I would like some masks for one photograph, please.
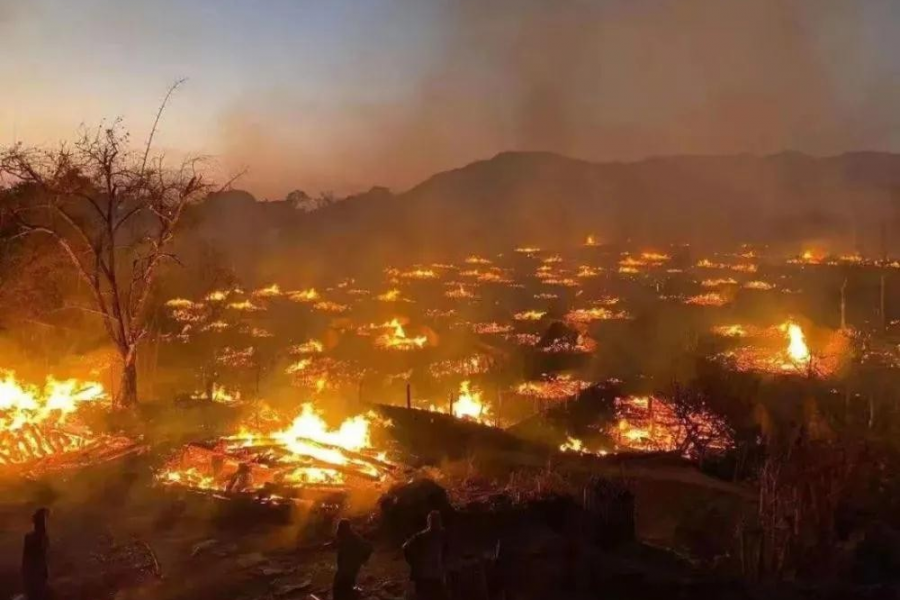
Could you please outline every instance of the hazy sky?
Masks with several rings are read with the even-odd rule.
[[[122,115],[137,138],[143,139],[159,101],[173,79],[190,78],[174,100],[158,140],[169,151],[212,154],[224,170],[250,167],[242,185],[263,196],[279,197],[291,189],[347,191],[382,184],[401,189],[432,173],[509,149],[553,150],[591,159],[630,159],[669,153],[774,152],[788,148],[824,154],[856,149],[900,150],[900,0],[197,0],[0,0],[0,142],[52,143],[71,134],[79,126]]]

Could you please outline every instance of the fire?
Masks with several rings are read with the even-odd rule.
[[[510,325],[506,325],[495,322],[487,322],[485,323],[472,323],[471,326],[473,333],[481,335],[505,334],[513,331],[513,327]]]
[[[536,321],[541,319],[547,314],[546,311],[531,310],[515,313],[513,319],[519,321]]]
[[[726,337],[731,337],[738,338],[748,336],[748,331],[745,326],[738,324],[733,324],[729,325],[718,326],[713,329],[714,333]]]
[[[193,309],[198,307],[198,304],[190,300],[182,298],[176,298],[168,300],[165,304],[165,306],[170,308],[177,309]]]
[[[389,290],[384,293],[377,296],[377,300],[385,302],[395,302],[401,300],[401,291],[395,288]]]
[[[228,295],[227,291],[220,290],[216,290],[206,295],[205,299],[209,302],[222,302],[226,299]]]
[[[588,450],[582,440],[569,436],[568,435],[566,442],[559,446],[559,450],[562,452],[568,452],[580,454],[588,454],[602,456],[608,455],[608,451],[604,450],[598,450],[596,451]]]
[[[686,304],[701,306],[705,306],[718,307],[723,306],[729,302],[725,297],[718,293],[713,292],[709,293],[703,294],[690,297],[685,300]]]
[[[384,480],[392,467],[384,453],[375,452],[372,447],[371,431],[374,424],[387,425],[373,413],[346,418],[336,429],[329,427],[322,414],[311,403],[304,403],[299,414],[287,428],[268,432],[244,429],[236,435],[220,439],[211,448],[198,445],[189,446],[156,476],[162,484],[177,484],[199,489],[226,491],[237,493],[261,493],[266,488],[301,488],[308,485],[342,485],[352,478],[376,482]]]
[[[490,409],[482,401],[481,392],[471,388],[469,381],[463,381],[460,386],[459,392],[456,399],[453,403],[452,412],[453,416],[460,419],[466,419],[473,420],[477,422],[485,422],[490,414]]]
[[[95,382],[72,379],[58,380],[50,375],[42,388],[20,382],[12,371],[3,371],[0,381],[0,466],[18,465],[72,452],[94,448],[102,449],[120,445],[121,440],[95,434],[79,423],[75,415],[81,406],[91,403],[99,403],[108,400],[108,396],[102,385]]]
[[[760,290],[765,291],[774,289],[776,286],[768,282],[760,280],[754,280],[745,283],[743,287],[747,289]]]
[[[429,368],[429,373],[436,378],[443,378],[451,375],[466,376],[466,377],[487,372],[493,365],[493,360],[490,356],[483,354],[474,354],[465,358],[446,360],[434,363]]]
[[[340,313],[349,310],[348,306],[338,303],[330,301],[319,301],[314,304],[313,307],[316,310],[323,312]]]
[[[291,352],[297,354],[318,354],[324,352],[324,344],[318,340],[312,339],[304,343],[296,345],[291,348]]]
[[[737,369],[743,371],[757,371],[773,373],[794,372],[806,373],[812,365],[812,356],[806,342],[804,332],[798,324],[790,320],[779,325],[757,330],[747,330],[746,334],[760,341],[724,353],[723,356],[735,360]],[[841,356],[846,355],[846,350],[835,347],[835,355],[827,360],[818,361],[814,366],[817,375],[826,376],[835,370]]]
[[[75,412],[81,403],[102,400],[108,398],[101,384],[94,382],[81,382],[74,379],[59,381],[49,376],[43,389],[19,382],[13,372],[5,371],[0,382],[0,431],[4,432],[22,429],[25,425],[61,425],[71,413]]]
[[[781,326],[782,331],[787,333],[789,340],[787,354],[794,363],[805,364],[809,362],[810,358],[810,352],[805,342],[805,338],[802,329],[795,323],[788,322]]]
[[[691,413],[680,417],[670,402],[663,398],[644,396],[629,396],[615,400],[617,420],[609,433],[616,442],[617,448],[634,451],[679,451],[688,456],[695,450],[689,445],[688,429],[693,430],[697,436],[708,440],[710,450],[720,450],[725,448],[732,442],[721,419],[700,406],[695,408]]]
[[[253,296],[266,298],[271,297],[277,297],[282,295],[282,291],[277,283],[260,289],[253,292]]]
[[[712,288],[713,287],[718,287],[726,285],[735,285],[739,282],[732,278],[718,278],[716,279],[707,279],[702,281],[701,284],[704,287]]]
[[[231,392],[223,386],[217,383],[213,383],[211,387],[211,397],[208,399],[214,402],[222,404],[232,404],[240,401],[241,395],[239,391]],[[190,398],[197,400],[206,399],[209,394],[206,392],[197,391],[192,394]]]
[[[462,285],[460,284],[457,288],[452,290],[448,290],[444,295],[449,298],[460,299],[472,299],[477,298],[476,294],[467,289]]]
[[[465,261],[466,264],[475,264],[486,265],[491,264],[491,260],[475,255],[473,255],[466,258]]]
[[[408,350],[419,349],[425,346],[428,340],[426,336],[408,337],[399,319],[395,318],[382,327],[389,329],[389,331],[377,337],[375,341],[376,346],[387,349],[400,350]]]
[[[430,269],[417,268],[412,270],[400,273],[400,277],[408,279],[423,280],[435,279],[438,278],[438,274],[434,270]]]
[[[320,300],[320,295],[315,288],[308,288],[310,289],[299,291],[289,292],[288,297],[291,301],[298,302],[314,302]]]
[[[599,320],[607,320],[628,318],[623,311],[615,312],[603,307],[592,307],[587,309],[578,309],[570,311],[565,317],[566,321],[573,323],[588,323]]]
[[[256,311],[262,310],[262,308],[254,304],[249,300],[243,300],[245,301],[234,302],[229,304],[228,307],[235,310],[251,312]]]
[[[599,245],[594,235],[588,235],[584,243],[584,246],[589,247],[594,247]]]
[[[588,265],[580,265],[575,277],[582,278],[590,278],[595,277],[599,275],[600,269],[592,267]]]
[[[564,375],[544,377],[544,379],[533,381],[526,381],[518,385],[514,390],[519,394],[539,398],[543,400],[559,400],[574,397],[582,391],[590,386],[588,382],[572,378],[572,375],[564,374]]]

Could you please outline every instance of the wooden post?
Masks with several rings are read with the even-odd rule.
[[[881,327],[883,331],[887,329],[887,325],[888,321],[886,313],[886,277],[884,273],[882,273],[880,279],[880,309]]]
[[[868,427],[870,430],[874,428],[875,412],[875,401],[874,396],[871,392],[868,396],[869,404]]]
[[[841,330],[846,329],[846,295],[847,279],[845,278],[842,284],[841,288],[840,311],[840,326]]]
[[[406,384],[406,405],[407,409],[411,409],[412,408],[411,403],[411,385],[408,381]]]
[[[451,391],[448,396],[449,402],[449,413],[452,417],[453,415],[454,399],[453,392]]]

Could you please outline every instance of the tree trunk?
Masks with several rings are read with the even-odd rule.
[[[115,406],[121,409],[127,409],[135,407],[138,401],[137,394],[137,375],[136,352],[129,352],[123,358],[123,367],[120,385],[116,395]]]

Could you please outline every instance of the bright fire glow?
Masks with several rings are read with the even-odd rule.
[[[383,326],[389,330],[376,338],[375,343],[378,347],[387,349],[400,350],[408,350],[419,349],[423,347],[427,344],[427,337],[423,335],[414,337],[408,337],[399,319],[396,318]]]
[[[99,441],[102,436],[95,436],[87,429],[74,423],[73,415],[83,404],[100,402],[109,399],[102,385],[98,383],[73,379],[63,380],[48,377],[43,388],[21,382],[11,371],[2,371],[0,382],[0,465],[4,466],[24,463],[85,448]]]

